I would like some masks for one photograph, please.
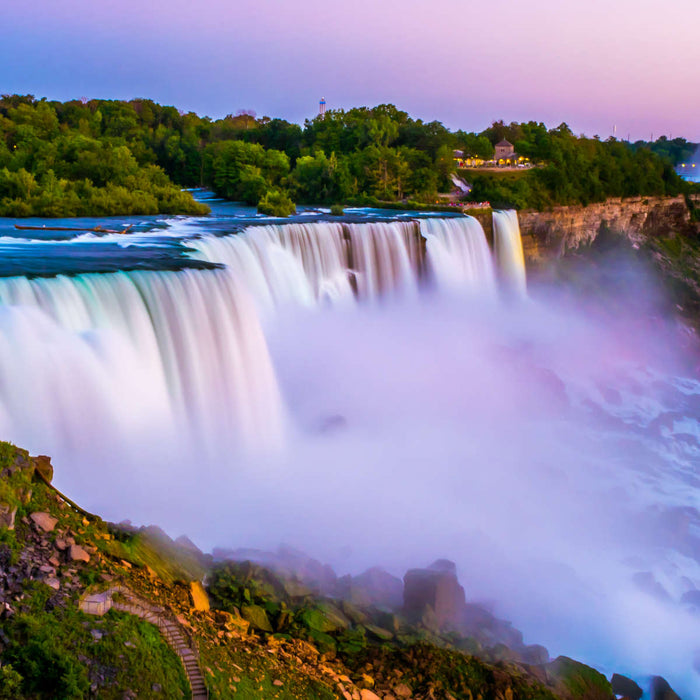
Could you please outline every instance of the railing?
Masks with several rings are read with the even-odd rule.
[[[121,585],[117,584],[100,593],[84,598],[80,604],[80,609],[89,614],[98,615],[103,615],[111,608],[134,615],[156,626],[168,644],[179,657],[185,671],[192,694],[194,695],[193,681],[200,680],[207,698],[209,698],[209,691],[199,664],[199,651],[192,635],[178,622],[174,611],[169,605],[167,609],[136,596],[132,591]],[[199,677],[193,675],[185,662],[185,657],[190,657],[194,659]],[[113,596],[120,593],[127,600],[123,601],[114,601]],[[185,651],[191,652],[185,655]]]

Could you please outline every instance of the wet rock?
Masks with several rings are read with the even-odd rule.
[[[41,455],[36,457],[31,458],[32,465],[34,466],[35,471],[49,483],[51,483],[53,476],[53,467],[49,456]]]
[[[421,620],[435,630],[459,629],[467,608],[464,590],[457,580],[454,565],[446,566],[452,562],[443,563],[435,562],[439,565],[435,568],[409,570],[404,577],[403,608],[408,618],[415,621]]]
[[[323,564],[300,551],[288,546],[280,546],[276,552],[271,552],[254,549],[238,549],[234,550],[219,548],[213,548],[213,561],[227,561],[238,562],[242,564],[251,563],[264,568],[273,573],[282,581],[289,579],[299,582],[316,593],[335,597],[337,576],[331,567]]]
[[[307,586],[301,582],[295,579],[286,579],[283,583],[285,593],[291,598],[301,598],[312,595],[312,590]]]
[[[58,520],[45,512],[35,512],[30,514],[30,518],[39,532],[48,532],[46,533],[53,531],[58,521]]]
[[[576,687],[580,697],[589,700],[610,700],[612,693],[610,682],[601,674],[594,669],[567,657],[560,656],[546,666],[547,674],[557,685],[559,692],[563,695],[572,687]]]
[[[522,660],[526,663],[532,665],[543,665],[549,662],[549,655],[548,651],[543,645],[529,645],[522,650],[521,653]]]
[[[394,637],[394,633],[386,629],[370,624],[366,624],[365,626],[368,631],[373,635],[382,641],[386,641],[390,640]]]
[[[652,678],[651,687],[651,700],[681,700],[680,696],[675,693],[667,681],[662,677],[656,676]]]
[[[315,607],[304,610],[301,615],[301,622],[309,629],[324,633],[333,632],[342,629],[347,629],[350,625],[349,621],[337,607],[329,603],[323,603]]]
[[[241,607],[241,615],[250,625],[256,629],[267,632],[273,632],[272,626],[266,612],[262,607],[255,605],[250,605]]]
[[[378,567],[373,567],[352,579],[354,586],[360,588],[368,600],[368,604],[378,607],[386,607],[395,610],[401,607],[403,600],[403,585],[401,580]]]
[[[643,690],[636,682],[629,678],[620,674],[614,673],[611,679],[611,686],[614,694],[623,696],[631,700],[640,700],[643,695]]]
[[[90,562],[90,555],[80,545],[72,544],[68,551],[68,557],[70,561],[77,561]]]

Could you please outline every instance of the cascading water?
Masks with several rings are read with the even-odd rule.
[[[366,224],[350,224],[346,226],[351,246],[351,260],[356,276],[357,291],[359,299],[372,299],[378,296],[399,296],[413,293],[416,289],[417,274],[420,264],[420,249],[415,222],[375,222]]]
[[[353,292],[349,277],[347,248],[342,226],[335,223],[308,224],[294,223],[286,225],[273,225],[250,227],[241,234],[218,237],[207,235],[193,242],[198,257],[209,262],[224,263],[229,274],[243,283],[262,308],[269,312],[276,307],[290,303],[312,307],[324,299],[339,303],[353,301]]]
[[[283,305],[314,306],[326,300],[338,304],[415,293],[423,261],[418,225],[410,220],[393,222],[288,224],[250,227],[241,234],[219,237],[206,235],[190,242],[199,258],[226,266],[218,271],[131,272],[36,279],[17,277],[0,279],[0,303],[3,313],[3,359],[0,369],[2,433],[31,448],[51,452],[79,444],[87,426],[73,419],[89,405],[90,433],[128,435],[140,422],[171,436],[189,434],[203,445],[244,443],[252,447],[282,442],[284,413],[258,318],[259,309],[269,314]],[[422,222],[429,244],[430,266],[437,280],[448,280],[457,275],[490,291],[494,277],[482,229],[473,219]],[[27,387],[38,403],[27,401]]]
[[[495,254],[500,276],[504,287],[508,293],[521,298],[526,296],[526,274],[523,250],[517,212],[512,211],[497,211],[493,212],[494,244]]]
[[[0,280],[3,340],[0,379],[2,409],[1,433],[33,449],[57,448],[60,452],[80,444],[87,432],[108,439],[116,433],[125,437],[142,422],[172,439],[177,435],[192,435],[196,442],[212,448],[225,436],[234,436],[231,442],[256,447],[281,443],[284,423],[282,404],[257,314],[246,293],[230,276],[218,271],[204,273],[184,272],[124,273],[43,279],[12,278]]]
[[[698,382],[648,368],[647,332],[631,337],[568,310],[499,303],[493,291],[502,284],[516,296],[525,295],[525,275],[516,213],[494,213],[496,269],[479,223],[470,217],[357,223],[299,223],[248,227],[241,234],[218,236],[193,224],[182,242],[202,260],[226,266],[219,270],[87,274],[49,279],[0,279],[0,437],[56,458],[58,484],[86,506],[111,517],[161,523],[175,535],[184,530],[205,545],[269,546],[284,538],[343,568],[353,547],[358,562],[406,567],[439,555],[453,556],[462,567],[470,595],[495,596],[533,642],[629,673],[666,672],[697,690],[691,658],[697,642],[697,621],[678,602],[685,591],[700,588],[696,550],[698,429]],[[433,295],[416,304],[412,298],[424,273],[438,289],[470,293]],[[663,584],[671,602],[640,594],[631,578]],[[259,456],[253,450],[284,442],[285,449]],[[678,535],[674,508],[691,524]],[[397,303],[354,305],[389,296]],[[325,303],[354,307],[338,314]],[[647,630],[640,608],[655,621]],[[670,512],[670,526],[655,525]]]
[[[473,217],[442,219],[430,218],[420,221],[421,232],[426,241],[426,254],[428,273],[439,289],[463,290],[484,295],[492,295],[495,291],[495,273],[492,257],[484,231],[478,220]]]
[[[230,273],[242,281],[264,309],[269,311],[282,304],[290,303],[312,306],[320,302],[347,303],[354,301],[354,289],[359,299],[368,300],[395,295],[403,295],[415,291],[421,260],[421,252],[415,222],[344,224],[320,222],[311,224],[298,223],[249,227],[239,235],[222,237],[204,236],[193,243],[200,259],[225,264]]]

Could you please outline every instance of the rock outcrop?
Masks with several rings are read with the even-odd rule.
[[[404,575],[403,610],[409,620],[422,622],[426,627],[437,630],[460,629],[467,610],[465,593],[457,578],[455,564],[445,560],[438,560],[426,569],[411,569]]]
[[[593,242],[602,229],[624,232],[633,242],[641,242],[645,237],[687,232],[693,228],[690,218],[690,213],[683,196],[618,199],[613,199],[587,206],[564,206],[545,211],[524,210],[518,213],[525,257],[529,267],[536,267]]]

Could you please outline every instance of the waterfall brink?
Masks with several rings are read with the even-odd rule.
[[[220,237],[206,236],[192,243],[200,259],[225,264],[229,274],[242,282],[261,307],[267,311],[288,303],[311,306],[323,301],[352,302],[354,297],[348,270],[348,256],[343,227],[338,223],[322,223],[306,224],[294,223],[290,224],[249,227],[242,234]]]
[[[506,291],[518,297],[525,297],[527,293],[525,264],[517,212],[513,210],[507,211],[495,211],[493,214],[495,254],[502,284]]]
[[[241,234],[222,237],[207,236],[193,242],[199,258],[212,262],[223,263],[232,275],[243,282],[263,309],[270,310],[287,303],[311,306],[321,302],[352,303],[356,292],[359,299],[367,300],[410,293],[416,289],[421,262],[421,250],[414,222],[346,224],[322,222],[309,224],[297,223],[249,227]]]
[[[485,295],[495,294],[495,274],[493,260],[483,228],[477,219],[468,216],[460,218],[434,219],[425,219],[420,222],[421,233],[426,240],[426,260],[429,277],[438,288],[449,290],[462,290]]]
[[[192,446],[219,449],[242,445],[258,448],[283,442],[285,413],[260,322],[285,305],[313,307],[325,303],[338,305],[415,295],[425,267],[436,286],[489,294],[495,290],[494,265],[482,228],[473,217],[459,218],[357,223],[329,222],[250,226],[240,234],[221,237],[206,235],[188,242],[197,257],[226,266],[218,271],[128,272],[36,279],[21,277],[0,279],[0,429],[3,435],[36,450],[78,450],[88,433],[92,442],[133,442],[134,434],[157,435],[176,444],[185,435]],[[524,273],[516,214],[512,212],[494,214],[499,265],[506,283],[524,291]]]
[[[351,246],[351,261],[355,272],[358,297],[362,299],[371,299],[381,296],[399,296],[414,293],[417,289],[417,281],[421,265],[421,252],[417,227],[414,222],[398,222],[380,223],[376,222],[364,224],[347,224],[345,230]]]
[[[253,448],[282,442],[284,419],[281,399],[255,307],[229,274],[208,271],[97,274],[41,279],[11,278],[0,280],[0,427],[3,435],[31,448],[72,450],[88,441],[120,442],[146,433],[168,440],[190,436],[193,445],[209,449],[224,443]]]

